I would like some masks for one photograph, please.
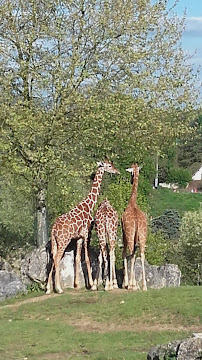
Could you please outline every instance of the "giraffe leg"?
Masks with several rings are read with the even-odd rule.
[[[54,261],[56,254],[57,256],[57,243],[56,238],[53,231],[52,230],[51,237],[51,244],[52,260],[52,264],[51,269],[49,273],[46,289],[46,293],[47,295],[51,293],[52,276],[53,271],[55,264],[55,259]]]
[[[145,256],[143,251],[141,251],[141,255],[142,271],[142,281],[143,291],[147,291],[146,278],[145,273],[145,269],[144,264]]]
[[[48,296],[51,292],[52,275],[54,266],[54,260],[53,263],[51,267],[51,269],[49,273],[48,280],[46,288],[46,293]]]
[[[88,238],[86,238],[84,242],[85,258],[88,274],[88,278],[89,286],[91,289],[93,285],[92,273],[90,261],[88,247]]]
[[[97,290],[98,288],[98,283],[99,275],[101,270],[102,264],[102,252],[100,248],[100,252],[98,258],[98,262],[96,274],[95,278],[93,282],[93,286],[92,286],[91,290]]]
[[[129,287],[127,288],[132,289],[133,289],[134,285],[134,266],[135,260],[135,256],[134,252],[131,256],[130,272],[130,274]]]
[[[109,279],[108,284],[108,290],[112,290],[113,288],[112,274],[113,264],[113,250],[110,249],[109,257],[110,269],[108,279]]]
[[[56,292],[60,294],[64,292],[63,291],[60,283],[60,278],[59,267],[60,261],[62,257],[64,251],[59,251],[54,258],[55,270],[55,288]]]
[[[133,262],[133,272],[131,272],[132,278],[131,277],[132,290],[136,291],[139,290],[139,285],[137,283],[135,273],[135,264],[136,256],[134,253]]]
[[[124,268],[124,282],[123,280],[124,284],[124,286],[127,290],[128,286],[128,272],[127,259],[126,254],[126,250],[125,248],[123,252]]]
[[[75,265],[75,275],[74,284],[74,288],[78,289],[79,287],[79,271],[81,260],[81,252],[83,240],[81,237],[77,242],[76,252]]]
[[[115,249],[113,249],[113,261],[112,265],[113,263],[112,270],[112,276],[113,288],[116,289],[118,288],[116,275],[115,266]]]
[[[105,287],[105,291],[108,291],[109,289],[109,282],[108,265],[108,261],[107,250],[106,243],[102,249],[102,252],[104,264],[104,270],[103,283]]]

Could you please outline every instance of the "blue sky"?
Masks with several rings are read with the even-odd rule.
[[[186,29],[183,34],[182,43],[184,49],[192,54],[194,54],[191,62],[196,66],[200,65],[202,67],[202,0],[179,0],[179,2],[175,9],[175,10],[179,16],[183,15],[184,10],[186,7]],[[200,74],[200,78],[202,82],[202,68]]]

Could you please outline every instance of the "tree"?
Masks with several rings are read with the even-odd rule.
[[[185,283],[199,284],[201,283],[201,275],[202,265],[201,261],[202,257],[202,221],[202,209],[197,210],[199,211],[186,212],[182,219],[180,230],[180,237],[178,241],[173,248],[173,252],[172,257],[170,253],[170,255],[174,260],[176,264],[178,264],[182,272],[183,280]]]
[[[130,155],[133,162],[134,156],[141,161],[147,153],[152,153],[185,134],[196,107],[197,98],[196,77],[183,52],[180,43],[184,20],[176,17],[173,10],[168,11],[168,1],[128,0],[105,1],[101,0],[48,0],[2,0],[0,12],[0,70],[1,135],[0,154],[2,167],[15,176],[20,176],[26,179],[28,187],[32,189],[35,200],[38,224],[37,245],[47,241],[46,196],[50,183],[56,182],[60,178],[66,179],[79,173],[90,173],[94,165],[92,160],[107,153],[110,157],[124,159]]]

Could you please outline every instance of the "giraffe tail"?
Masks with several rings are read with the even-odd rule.
[[[57,252],[57,243],[55,233],[54,227],[53,226],[51,233],[51,253],[53,257],[54,258]]]

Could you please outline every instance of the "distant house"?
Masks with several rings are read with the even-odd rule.
[[[202,192],[202,165],[197,172],[192,176],[192,180],[191,181],[188,185],[186,189],[189,192]]]
[[[192,180],[197,181],[198,180],[202,180],[202,165],[199,170],[192,176]]]

